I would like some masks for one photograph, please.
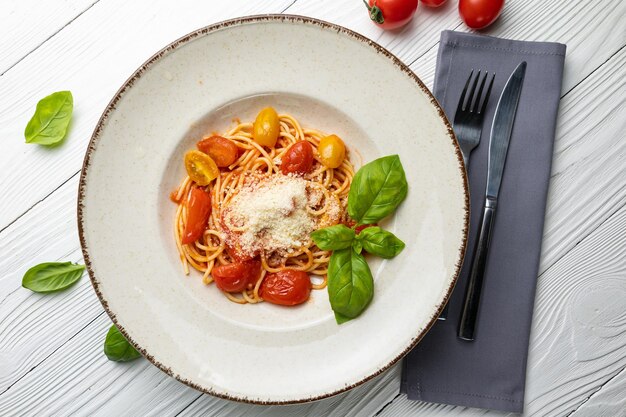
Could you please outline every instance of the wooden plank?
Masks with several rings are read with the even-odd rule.
[[[75,415],[98,416],[143,415],[175,415],[198,395],[191,389],[181,389],[182,385],[173,379],[168,377],[143,358],[131,363],[117,363],[109,361],[102,353],[104,336],[111,323],[107,315],[102,312],[81,335],[84,337],[71,339],[62,345],[47,361],[48,366],[36,368],[11,388],[8,395],[0,395],[0,414],[4,416],[44,415],[65,416]],[[158,403],[165,396],[169,402],[168,409]],[[139,375],[143,376],[140,381],[135,378]]]
[[[626,417],[626,369],[623,369],[620,373],[603,386],[570,415],[570,417]]]
[[[21,287],[21,279],[26,270],[37,263],[61,260],[66,261],[83,262],[76,230],[76,208],[75,197],[78,178],[76,177],[36,208],[0,235],[0,253],[7,255],[0,258],[0,353],[0,393],[4,392],[14,382],[31,370],[78,332],[103,311],[86,275],[71,289],[55,294],[37,294]]]
[[[626,120],[623,116],[626,111],[626,48],[622,48],[613,58],[561,100],[554,153],[543,243],[543,254],[539,271],[544,271],[561,257],[609,216],[625,203],[626,195]],[[574,192],[562,192],[562,190],[576,188],[576,183],[581,188]],[[595,179],[604,178],[600,185]],[[571,239],[562,239],[567,235]]]
[[[0,69],[0,76],[26,55],[30,53],[55,34],[99,0],[66,0],[56,1],[48,6],[37,0],[21,0],[0,2],[0,16],[2,16],[2,23],[0,27]]]
[[[525,416],[564,416],[575,410],[607,381],[624,371],[626,364],[626,282],[626,221],[626,204],[618,211],[544,273],[539,279],[531,339],[525,403]],[[452,415],[460,410],[455,408],[409,401],[402,395],[381,413],[382,417],[401,415],[419,416]],[[605,399],[613,407],[617,407],[624,402],[623,395],[615,402],[613,392],[624,386],[623,375],[615,381],[615,388],[597,400],[600,406]],[[501,413],[477,411],[467,415],[501,415]]]

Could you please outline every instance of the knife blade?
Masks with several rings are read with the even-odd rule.
[[[508,79],[502,92],[497,105],[491,131],[489,147],[489,155],[485,198],[478,238],[471,261],[470,274],[459,322],[458,337],[463,340],[474,341],[479,306],[486,265],[500,187],[516,114],[520,98],[527,65],[525,61],[519,64]]]
[[[503,172],[511,136],[520,96],[526,68],[526,62],[522,61],[517,67],[509,78],[506,84],[498,102],[495,113],[490,136],[489,155],[487,175],[487,179],[486,196],[497,200],[501,183]]]

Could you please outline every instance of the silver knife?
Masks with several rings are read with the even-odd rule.
[[[458,333],[458,338],[470,341],[474,340],[475,330],[483,281],[488,254],[493,223],[497,206],[499,192],[508,149],[526,70],[526,61],[520,63],[509,78],[503,90],[496,108],[490,136],[486,192],[479,235],[473,254],[469,278],[459,324]]]

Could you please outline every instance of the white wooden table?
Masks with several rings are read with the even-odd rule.
[[[415,20],[399,34],[384,33],[369,21],[361,0],[146,0],[142,1],[104,0],[0,0],[0,416],[11,415],[148,415],[171,416],[213,415],[254,416],[384,416],[497,415],[501,413],[408,401],[399,391],[399,370],[397,366],[374,380],[347,393],[315,403],[283,407],[267,407],[233,403],[202,394],[168,377],[144,359],[122,365],[108,361],[101,350],[109,322],[86,276],[69,291],[41,296],[20,287],[23,273],[36,263],[63,260],[82,262],[75,219],[77,183],[85,149],[98,118],[117,88],[142,62],[167,43],[195,29],[225,19],[251,14],[284,13],[307,15],[343,25],[377,41],[409,65],[427,85],[432,86],[439,35],[443,29],[468,30],[459,19],[454,0],[438,11],[421,7]],[[618,0],[587,2],[563,0],[508,0],[501,18],[486,33],[512,39],[558,41],[568,45],[529,358],[525,414],[536,416],[626,416],[626,1]],[[64,88],[73,91],[76,107],[70,133],[63,146],[53,149],[24,144],[23,131],[39,98]]]

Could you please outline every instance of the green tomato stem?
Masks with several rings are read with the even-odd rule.
[[[367,0],[363,0],[363,1],[369,12],[370,19],[375,22],[379,24],[385,23],[384,22],[384,17],[382,12],[380,8],[376,5],[376,1],[373,2],[373,6],[370,6]]]

